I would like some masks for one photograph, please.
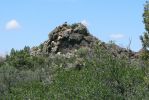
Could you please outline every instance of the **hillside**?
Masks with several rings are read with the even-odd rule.
[[[12,49],[10,55],[6,55],[6,60],[0,62],[0,99],[9,100],[9,99],[20,100],[24,99],[39,100],[50,100],[48,99],[57,100],[61,99],[72,100],[82,100],[87,99],[85,100],[96,99],[94,100],[105,99],[123,100],[132,99],[136,100],[139,99],[149,99],[149,79],[148,75],[149,71],[148,65],[149,67],[148,61],[142,60],[141,57],[141,52],[136,53],[129,49],[123,48],[113,43],[107,43],[103,42],[92,35],[84,25],[80,23],[76,23],[71,25],[65,23],[55,28],[52,32],[49,33],[49,39],[35,47],[30,48],[26,46],[22,50],[18,50]]]
[[[92,36],[90,32],[88,30],[83,24],[79,23],[75,23],[71,25],[67,24],[67,22],[65,22],[65,23],[57,27],[52,31],[49,34],[49,39],[47,40],[43,43],[38,46],[32,48],[31,51],[31,55],[35,55],[33,56],[40,55],[47,55],[52,53],[57,54],[62,54],[71,53],[79,49],[80,48],[88,48],[90,49],[94,46],[92,45],[99,44],[101,46],[102,46],[107,50],[113,54],[113,56],[123,56],[130,55],[130,58],[138,58],[138,53],[133,51],[129,49],[123,48],[119,46],[114,43],[107,43],[103,42],[95,37],[96,36]]]

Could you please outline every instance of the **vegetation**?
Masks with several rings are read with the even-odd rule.
[[[0,100],[25,100],[23,99],[32,100],[60,100],[58,99],[67,100],[99,100],[103,100],[101,99],[108,100],[138,100],[143,99],[148,100],[149,98],[149,51],[147,50],[149,46],[149,2],[147,2],[144,8],[144,12],[143,16],[145,25],[146,32],[141,37],[143,48],[144,51],[141,53],[140,58],[132,59],[130,58],[129,54],[122,57],[120,56],[115,56],[107,49],[111,49],[105,47],[105,43],[98,43],[94,45],[89,48],[81,48],[75,52],[71,54],[58,54],[40,55],[36,56],[30,55],[30,47],[26,46],[22,50],[18,50],[12,49],[9,55],[7,55],[5,59],[0,57]],[[111,40],[108,45],[112,48],[116,44]],[[43,45],[40,45],[39,48],[43,50]],[[72,24],[73,28],[75,28],[77,24]]]
[[[0,68],[0,99],[17,99],[15,100],[23,99],[32,99],[30,100],[38,99],[42,100],[55,99],[55,100],[60,99],[88,99],[86,100],[95,99],[117,99],[115,100],[124,99],[148,99],[149,95],[149,75],[148,77],[149,69],[147,63],[143,65],[139,65],[134,62],[128,64],[128,59],[121,59],[113,57],[109,52],[105,50],[102,46],[97,45],[91,50],[86,48],[82,48],[77,51],[74,56],[72,56],[67,60],[68,58],[61,55],[56,56],[52,57],[34,57],[28,55],[29,51],[25,49],[18,51],[12,50],[10,54],[7,58],[5,62]],[[81,59],[85,59],[83,61],[84,64],[80,70],[75,67],[68,68],[67,64],[69,65],[73,64],[77,57],[81,57]],[[20,58],[24,57],[21,62],[14,60],[15,59],[19,59]],[[42,61],[38,59],[42,59]]]
[[[142,40],[143,51],[141,56],[143,56],[141,57],[147,59],[145,60],[149,59],[149,55],[148,57],[149,53],[148,49],[149,47],[149,1],[146,1],[146,3],[144,7],[143,19],[144,25],[145,23],[145,27],[146,33],[145,31],[143,36],[140,36],[141,42]]]
[[[148,48],[149,46],[149,2],[147,1],[144,7],[143,19],[145,19],[143,21],[145,25],[146,32],[144,32],[144,35],[140,37],[140,38],[142,42],[143,48]]]

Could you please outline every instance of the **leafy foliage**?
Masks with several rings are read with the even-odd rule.
[[[147,1],[144,7],[143,20],[144,18],[143,22],[144,21],[146,32],[145,31],[143,36],[140,36],[140,40],[141,38],[143,48],[148,48],[149,46],[149,2]]]
[[[1,77],[0,86],[0,98],[3,99],[46,99],[44,100],[51,99],[89,99],[117,99],[115,100],[124,99],[148,99],[149,95],[149,79],[148,72],[149,74],[149,69],[147,64],[144,65],[143,68],[136,64],[132,63],[128,63],[128,59],[115,58],[107,51],[103,48],[97,44],[92,50],[87,48],[82,48],[76,52],[74,56],[69,57],[58,55],[48,57],[44,57],[44,62],[40,65],[38,58],[33,62],[31,62],[40,67],[35,67],[33,71],[31,67],[21,67],[26,69],[24,70],[19,68],[14,66],[15,67],[9,65],[10,58],[8,57],[9,60],[6,60],[5,64],[0,68]],[[73,64],[77,57],[82,57],[80,58],[85,60],[83,60],[84,64],[80,70],[78,70],[74,67],[70,67],[67,65]],[[9,56],[16,55],[16,51]],[[25,55],[26,53],[21,52]]]
[[[140,38],[142,41],[143,49],[145,50],[141,55],[141,59],[138,61],[130,61],[129,57],[119,57],[115,56],[111,53],[104,47],[103,43],[98,43],[90,48],[81,48],[73,54],[51,54],[48,56],[41,55],[39,56],[34,56],[30,55],[30,47],[25,46],[23,50],[18,50],[12,49],[9,55],[6,56],[6,59],[0,62],[0,100],[20,100],[24,99],[31,100],[50,100],[48,99],[57,100],[61,99],[67,100],[71,99],[72,100],[104,100],[110,99],[115,100],[149,100],[149,65],[148,61],[149,55],[148,49],[149,45],[149,2],[147,2],[144,8],[144,12],[143,16],[145,25],[146,32]],[[111,47],[116,44],[112,41],[108,43]],[[41,49],[44,49],[42,44],[38,47]],[[74,24],[70,27],[75,28],[77,24]]]
[[[6,62],[7,62],[12,66],[16,67],[18,69],[35,69],[35,65],[37,67],[38,64],[39,66],[43,64],[44,62],[44,58],[43,57],[39,57],[31,56],[30,53],[30,47],[25,46],[23,50],[19,50],[19,51],[12,49],[9,56],[8,54],[7,56],[6,59],[7,57]]]
[[[149,51],[147,50],[143,50],[140,55],[140,58],[145,61],[148,61],[149,57]]]

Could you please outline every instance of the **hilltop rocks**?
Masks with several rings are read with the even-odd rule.
[[[115,57],[122,58],[126,58],[126,57],[131,59],[135,59],[137,57],[135,55],[137,54],[131,50],[124,48],[121,47],[115,44],[106,44],[106,46],[110,53]]]
[[[124,58],[129,57],[127,58],[134,59],[138,58],[138,55],[134,52],[118,46],[119,45],[113,44],[107,44],[103,42],[102,42],[90,34],[86,27],[82,24],[81,23],[77,23],[70,25],[66,23],[63,24],[57,27],[52,31],[50,32],[48,36],[48,40],[36,47],[33,47],[31,51],[31,55],[35,55],[34,56],[38,55],[42,55],[47,54],[45,55],[56,54],[64,54],[66,55],[70,53],[70,54],[75,52],[76,51],[80,48],[88,48],[92,49],[93,44],[98,43],[96,42],[101,43],[100,47],[102,47],[106,50],[114,56],[112,57]]]
[[[92,47],[90,46],[98,40],[95,37],[91,36],[89,32],[85,26],[83,24],[79,23],[74,24],[70,25],[69,25],[65,22],[64,24],[57,27],[51,32],[50,32],[48,37],[50,38],[42,44],[43,46],[42,48],[38,48],[38,50],[34,48],[33,53],[32,51],[32,55],[34,55],[42,53],[59,53],[57,52],[66,53],[71,52],[81,47]]]

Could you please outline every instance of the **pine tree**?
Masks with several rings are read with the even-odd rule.
[[[144,6],[143,21],[145,25],[145,27],[146,33],[145,31],[143,36],[140,36],[141,42],[142,40],[142,45],[145,50],[147,50],[148,47],[149,49],[149,1],[146,1],[146,4]]]

